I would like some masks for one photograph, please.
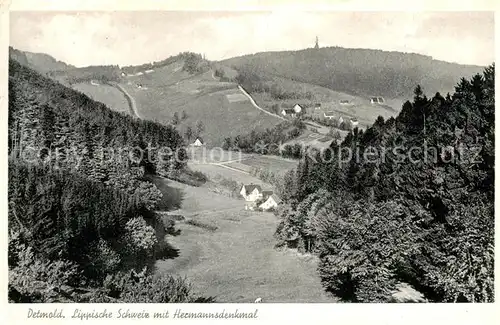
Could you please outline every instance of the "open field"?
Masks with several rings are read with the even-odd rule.
[[[253,130],[261,130],[272,127],[281,122],[281,120],[256,109],[251,103],[238,89],[236,84],[227,82],[219,82],[212,77],[212,71],[192,76],[179,69],[180,61],[156,70],[148,74],[126,78],[121,84],[136,101],[139,115],[143,118],[154,120],[163,123],[170,123],[176,111],[181,118],[183,111],[187,114],[187,118],[179,122],[178,129],[183,135],[189,125],[196,135],[196,125],[200,120],[204,127],[200,135],[207,146],[221,146],[225,137],[249,133]]]
[[[97,85],[93,85],[89,83],[78,83],[71,86],[75,89],[85,94],[94,100],[101,102],[113,110],[125,113],[129,113],[129,106],[124,94],[114,87],[104,84]]]
[[[256,180],[245,176],[240,174],[248,173],[252,167],[262,168],[276,172],[285,172],[296,167],[299,161],[276,156],[268,155],[251,154],[234,151],[228,151],[220,149],[209,149],[202,147],[197,148],[191,147],[188,149],[189,159],[188,165],[194,170],[198,170],[208,174],[206,175],[213,175],[222,172],[227,173],[227,178],[235,177],[241,180],[254,181]],[[225,168],[216,164],[221,164],[232,169]]]
[[[200,164],[188,163],[188,167],[193,170],[202,172],[206,175],[211,179],[216,179],[222,177],[227,179],[236,181],[240,183],[248,184],[252,183],[257,184],[262,184],[263,182],[257,178],[252,176],[247,172],[243,170],[233,169],[229,166],[224,167],[219,165],[209,164]]]
[[[194,291],[207,296],[215,296],[218,302],[252,302],[258,297],[262,297],[263,302],[333,302],[337,300],[323,291],[316,271],[317,261],[314,257],[300,255],[293,251],[281,251],[274,249],[275,241],[273,236],[277,223],[276,217],[271,213],[263,213],[243,211],[243,201],[214,194],[203,188],[197,188],[171,181],[158,178],[154,182],[165,182],[172,191],[181,192],[182,201],[179,209],[171,212],[175,214],[184,214],[193,223],[179,223],[175,226],[182,232],[177,236],[167,236],[168,242],[178,250],[179,256],[170,260],[157,261],[156,272],[174,274],[188,277],[193,286]]]
[[[298,160],[287,159],[279,157],[271,156],[255,155],[250,158],[245,159],[241,161],[241,164],[251,167],[261,168],[277,173],[283,173],[289,170],[296,168],[298,164]],[[231,164],[228,165],[231,166]]]

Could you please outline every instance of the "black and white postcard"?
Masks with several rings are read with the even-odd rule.
[[[142,320],[158,322],[231,320],[316,321],[343,323],[370,321],[369,313],[378,311],[376,322],[398,323],[390,314],[399,307],[399,323],[430,317],[421,306],[442,306],[432,311],[451,314],[454,323],[491,323],[495,297],[495,16],[493,3],[489,10],[477,10],[473,5],[458,12],[444,9],[363,11],[349,7],[349,1],[340,2],[339,7],[297,6],[225,7],[168,7],[156,2],[142,11],[139,4],[126,1],[105,7],[82,8],[67,6],[17,10],[3,9],[2,36],[6,36],[2,96],[4,158],[5,256],[8,266],[4,296],[20,322]],[[475,319],[454,311],[466,309],[483,315]]]

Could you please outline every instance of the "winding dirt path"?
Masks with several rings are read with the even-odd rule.
[[[135,99],[128,93],[126,89],[121,86],[120,84],[116,83],[110,83],[110,85],[116,88],[122,92],[125,96],[128,102],[130,108],[130,112],[132,116],[136,116],[137,118],[141,118],[138,113],[137,106]]]
[[[253,106],[258,109],[267,114],[280,119],[284,121],[286,121],[287,120],[283,117],[276,114],[274,114],[264,109],[257,105],[255,101],[251,96],[251,95],[244,90],[240,85],[238,85],[238,89],[248,98]]]

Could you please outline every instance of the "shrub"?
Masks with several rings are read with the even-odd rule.
[[[126,224],[125,228],[126,230],[125,241],[129,248],[131,252],[139,253],[152,254],[153,248],[158,242],[155,231],[151,226],[147,225],[146,221],[141,217],[137,217],[129,220]]]
[[[79,283],[81,277],[76,264],[68,261],[60,260],[50,261],[36,256],[32,247],[26,246],[23,243],[17,250],[16,254],[17,265],[9,270],[9,286],[13,289],[28,302],[50,302],[54,297],[55,291],[63,285],[74,285]],[[11,297],[14,302],[21,302],[12,297]]]
[[[107,241],[101,239],[96,243],[93,244],[88,255],[89,265],[90,271],[96,275],[95,278],[101,280],[103,280],[107,274],[113,273],[118,270],[119,265],[120,267],[121,260],[120,255],[111,248]]]
[[[169,275],[161,275],[155,276],[148,274],[145,267],[139,274],[133,270],[126,272],[121,272],[107,277],[104,283],[104,293],[124,303],[175,303],[198,302],[211,302],[214,298],[208,298],[198,297],[191,294],[191,285],[183,278],[176,277]]]

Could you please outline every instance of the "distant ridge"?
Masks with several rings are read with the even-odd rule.
[[[31,68],[36,71],[44,74],[48,72],[66,70],[76,68],[73,66],[57,60],[51,56],[47,54],[43,53],[37,53],[25,51],[21,51],[13,48],[14,47],[9,47],[9,57],[24,66]]]
[[[375,95],[385,96],[389,98],[407,98],[412,96],[413,90],[417,84],[421,85],[426,93],[432,95],[436,92],[453,92],[457,80],[464,76],[471,76],[482,71],[484,66],[464,65],[436,60],[429,56],[419,54],[369,49],[353,49],[337,47],[316,48],[292,51],[263,52],[241,56],[221,61],[220,63],[234,68],[238,70],[249,69],[263,78],[270,77],[280,77],[321,86],[334,90],[350,93],[354,95],[367,97]]]

